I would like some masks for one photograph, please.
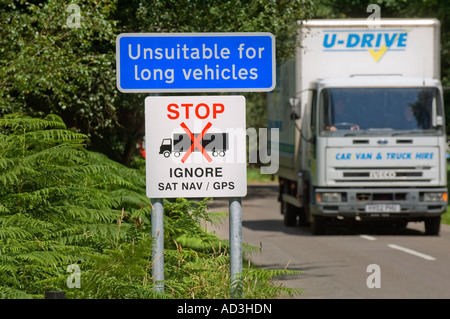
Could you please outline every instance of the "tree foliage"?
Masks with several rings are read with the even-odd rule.
[[[144,135],[144,94],[121,94],[116,87],[115,60],[115,39],[118,34],[124,32],[232,32],[263,31],[271,32],[277,37],[277,59],[282,59],[292,53],[294,48],[295,21],[307,17],[310,13],[312,0],[248,0],[232,1],[172,0],[162,1],[134,0],[130,1],[120,0],[77,1],[80,17],[80,27],[72,27],[70,23],[74,13],[66,2],[54,0],[38,1],[0,0],[0,114],[20,112],[33,116],[44,116],[51,113],[60,115],[69,127],[75,127],[90,138],[90,149],[99,151],[124,164],[129,164],[136,151],[136,144]],[[266,108],[260,104],[257,97],[258,108]]]
[[[450,25],[449,21],[450,13],[450,5],[448,1],[430,0],[410,0],[406,1],[386,0],[371,1],[365,0],[344,0],[340,1],[330,0],[323,0],[320,4],[314,14],[315,18],[366,18],[372,13],[367,11],[368,4],[378,4],[380,8],[380,18],[435,18],[440,21],[441,37],[440,36],[441,52],[440,60],[441,64],[441,80],[445,89],[444,94],[444,101],[450,100]],[[450,108],[446,107],[446,116],[447,134],[450,134]]]
[[[116,22],[110,18],[115,8],[113,1],[107,0],[97,2],[89,1],[78,1],[82,16],[80,28],[68,28],[71,12],[66,12],[68,4],[61,1],[16,1],[2,0],[0,7],[0,86],[0,105],[2,114],[18,112],[36,116],[43,116],[50,113],[59,114],[63,119],[87,134],[98,131],[117,122],[116,106],[117,94],[115,86],[115,73],[113,61],[113,53]]]

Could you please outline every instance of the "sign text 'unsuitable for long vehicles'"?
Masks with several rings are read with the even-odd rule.
[[[120,91],[125,92],[195,92],[218,91],[238,92],[251,91],[271,91],[275,85],[275,43],[274,36],[269,33],[150,33],[125,33],[119,35],[116,40],[117,86]]]

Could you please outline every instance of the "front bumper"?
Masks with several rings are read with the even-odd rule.
[[[311,207],[312,214],[333,217],[385,218],[393,218],[420,219],[424,217],[438,216],[445,212],[447,208],[447,188],[394,188],[390,189],[384,188],[316,188]],[[435,194],[441,193],[446,195],[438,200],[428,201],[431,196],[424,194],[429,193]],[[328,196],[328,200],[324,202],[321,194],[330,194],[331,192],[334,196]],[[333,198],[340,198],[340,201],[333,201]]]

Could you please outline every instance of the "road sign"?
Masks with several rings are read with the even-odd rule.
[[[156,92],[237,92],[256,91],[263,92],[272,91],[275,86],[275,40],[272,33],[259,33],[124,33],[119,35],[116,41],[117,86],[120,91],[125,93]]]
[[[151,198],[173,198],[180,197],[191,198],[214,197],[244,197],[247,191],[246,174],[246,139],[245,98],[241,96],[228,96],[152,96],[145,99],[147,196]]]

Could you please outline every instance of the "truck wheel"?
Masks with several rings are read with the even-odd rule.
[[[429,217],[425,219],[425,231],[426,235],[430,235],[435,236],[439,235],[441,222],[441,216],[432,216],[434,217]]]
[[[311,212],[310,199],[309,184],[305,184],[303,208],[300,214],[301,214],[300,219],[300,225],[302,225],[309,226],[311,230],[314,235],[318,234],[324,231],[325,227],[320,217],[322,216],[312,215]]]
[[[407,225],[408,225],[408,221],[397,221],[393,223],[393,227],[397,229],[406,229]]]
[[[321,216],[317,215],[315,215],[312,217],[312,221],[310,225],[311,230],[313,235],[321,235],[325,233],[326,217]]]
[[[169,151],[164,151],[164,153],[163,154],[165,158],[168,158],[170,156],[171,152]]]
[[[295,206],[284,201],[281,201],[281,210],[284,217],[284,225],[288,227],[291,227],[296,226],[297,220],[297,213],[295,209]]]
[[[303,206],[302,209],[301,207],[298,214],[299,216],[299,226],[308,226],[309,224],[306,210]]]

